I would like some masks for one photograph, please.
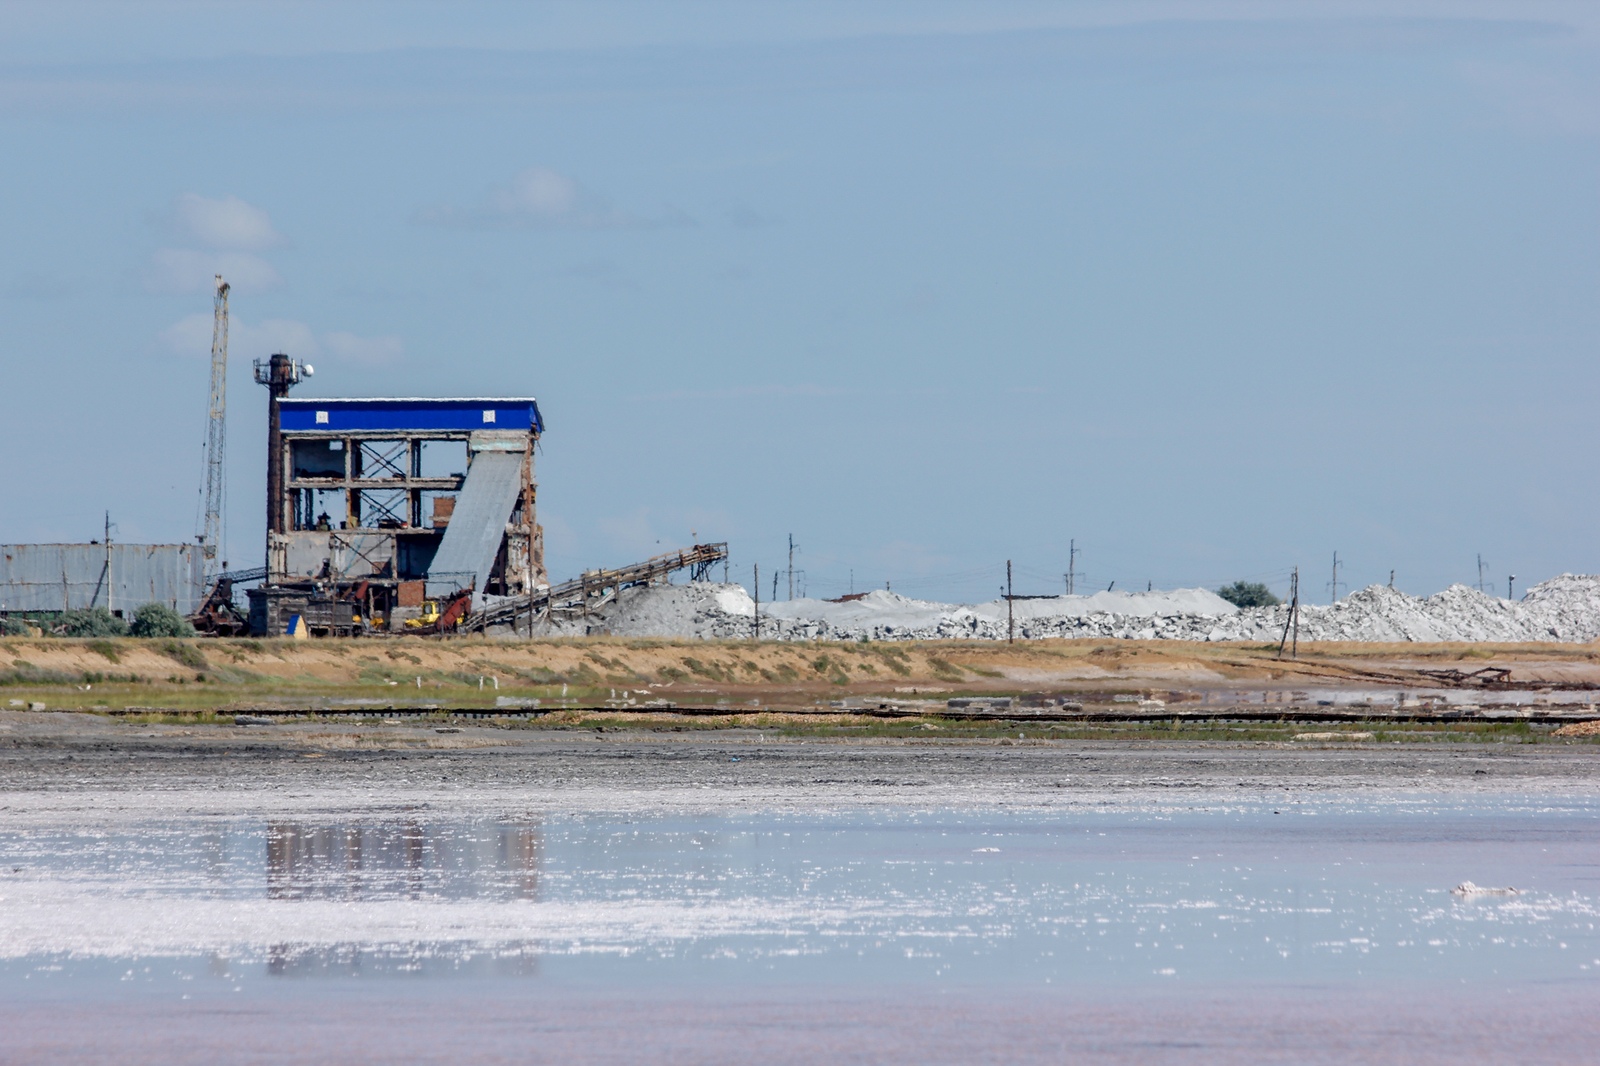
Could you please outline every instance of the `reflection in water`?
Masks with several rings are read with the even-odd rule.
[[[537,899],[543,836],[536,824],[439,824],[410,819],[399,823],[317,825],[282,821],[268,822],[266,838],[267,896],[272,899],[296,900],[455,899]]]
[[[452,818],[422,807],[319,811],[291,819],[132,818],[112,834],[80,824],[0,831],[0,992],[9,958],[23,981],[131,960],[120,975],[149,972],[150,959],[174,959],[170,973],[247,980],[267,961],[273,974],[490,974],[529,972],[535,952],[543,972],[567,975],[635,973],[664,986],[686,978],[879,981],[1144,982],[1435,980],[1595,980],[1600,968],[1592,878],[1600,817],[1590,798],[1532,804],[1485,798],[1440,809],[1334,800],[1230,810],[847,811],[811,814],[757,810],[737,815],[499,817]],[[1517,884],[1523,895],[1464,901],[1448,890],[1467,877],[1484,884]]]
[[[497,946],[495,950],[464,953],[441,951],[435,946],[413,944],[379,948],[366,945],[349,944],[323,948],[310,948],[289,944],[272,945],[266,952],[264,972],[273,977],[307,978],[394,975],[412,975],[420,977],[526,977],[538,975],[542,945],[534,942],[515,942]]]
[[[402,822],[320,825],[283,821],[268,822],[265,845],[267,898],[277,900],[538,900],[543,835],[537,824],[438,824],[409,819]],[[470,958],[434,958],[408,944],[381,946],[349,944],[324,949],[277,943],[267,951],[267,972],[274,975],[304,977],[404,971],[422,974],[441,967],[457,973],[465,966],[495,976],[529,976],[538,970],[538,944],[520,942],[501,945],[494,953]]]

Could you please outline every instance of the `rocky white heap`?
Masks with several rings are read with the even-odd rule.
[[[1301,605],[1298,636],[1301,641],[1464,642],[1591,641],[1600,636],[1600,577],[1565,574],[1533,587],[1520,602],[1497,598],[1460,584],[1423,599],[1376,584],[1331,605]],[[1149,593],[1100,592],[1090,596],[1069,596],[1015,601],[1016,633],[1019,638],[1104,638],[1278,641],[1288,618],[1288,606],[1240,609],[1203,588]],[[955,605],[916,600],[880,589],[845,603],[804,599],[760,605],[762,639],[805,640],[875,640],[1006,639],[1008,626],[1004,600],[975,605]],[[743,587],[733,584],[697,583],[629,589],[589,622],[589,630],[627,636],[726,639],[750,638],[754,629],[755,604]]]

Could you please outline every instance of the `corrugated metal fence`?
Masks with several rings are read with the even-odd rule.
[[[203,594],[203,565],[200,551],[196,545],[74,544],[0,545],[0,612],[53,611],[101,606],[128,614],[145,603],[161,603],[187,614],[196,609]]]

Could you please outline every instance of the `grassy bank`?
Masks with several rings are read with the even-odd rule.
[[[1440,684],[1421,670],[1502,666],[1531,691],[1552,683],[1600,683],[1600,650],[1590,645],[1405,645],[1327,644],[1303,646],[1297,661],[1279,661],[1273,645],[1137,641],[842,643],[715,642],[602,638],[527,641],[396,639],[298,641],[288,640],[63,639],[0,638],[0,699],[74,709],[156,707],[193,711],[285,706],[332,711],[340,707],[423,706],[490,709],[501,699],[538,701],[542,709],[584,706],[644,711],[653,703],[702,708],[808,708],[849,697],[939,701],[955,695],[1049,694],[1098,700],[1123,695],[1192,703],[1219,689],[1281,694],[1286,701],[1296,690],[1332,686],[1385,692]]]

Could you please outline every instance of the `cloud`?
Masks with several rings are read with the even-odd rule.
[[[259,251],[287,243],[275,230],[266,212],[236,197],[211,199],[187,192],[174,198],[165,221],[169,227],[214,249],[238,251]]]
[[[213,316],[195,313],[187,316],[163,331],[159,336],[161,343],[170,350],[181,355],[209,354],[212,336]]]
[[[283,287],[284,281],[274,267],[262,258],[246,252],[206,251],[187,249],[162,248],[155,251],[141,273],[144,286],[149,292],[160,294],[182,294],[213,291],[214,275],[221,274],[236,291],[245,293],[266,291]]]
[[[284,352],[301,359],[309,359],[321,355],[323,350],[311,328],[305,324],[294,320],[267,319],[254,326],[230,318],[229,354],[231,359],[236,351],[242,359],[264,359],[275,353]],[[209,338],[205,350],[209,353]]]
[[[535,165],[516,174],[510,185],[492,190],[488,202],[492,210],[506,216],[523,215],[547,219],[571,218],[580,211],[581,190],[574,180],[548,168]]]
[[[694,220],[676,208],[665,207],[661,218],[645,218],[616,207],[609,199],[588,189],[566,175],[545,166],[532,166],[516,173],[508,184],[491,188],[478,206],[463,209],[443,203],[423,207],[412,218],[417,224],[484,229],[544,229],[589,230],[624,229],[694,224]]]
[[[312,330],[304,324],[293,320],[271,319],[252,325],[234,315],[229,316],[229,358],[242,360],[265,357],[276,352],[287,352],[300,358],[309,358],[321,354],[322,348]],[[170,326],[159,335],[162,344],[176,354],[187,356],[208,356],[211,348],[214,317],[210,314],[193,313]]]
[[[365,338],[343,331],[324,334],[321,338],[323,348],[335,358],[370,367],[389,365],[398,361],[403,356],[403,343],[400,337],[394,335]]]
[[[305,360],[328,356],[337,362],[369,367],[392,364],[403,357],[403,341],[397,336],[363,337],[344,331],[317,334],[307,325],[296,320],[268,319],[253,325],[235,316],[229,316],[229,361],[261,359],[280,351]],[[162,345],[176,354],[192,357],[209,356],[212,338],[213,315],[196,313],[188,315],[163,331],[158,337]]]

